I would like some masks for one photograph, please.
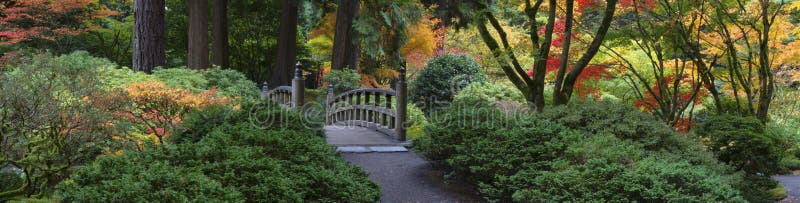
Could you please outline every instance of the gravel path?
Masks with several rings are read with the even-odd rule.
[[[399,203],[414,202],[434,203],[439,202],[482,202],[469,187],[456,183],[447,184],[442,179],[444,172],[437,170],[428,162],[412,151],[407,150],[404,146],[408,143],[399,142],[388,136],[371,129],[356,127],[334,126],[325,126],[327,144],[336,147],[343,157],[351,163],[362,168],[369,174],[369,178],[380,185],[382,194],[381,202]]]
[[[786,198],[780,202],[793,202],[795,203],[800,202],[800,175],[781,175],[777,176],[773,176],[773,179],[777,180],[787,191],[787,198]]]

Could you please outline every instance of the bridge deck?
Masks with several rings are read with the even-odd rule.
[[[328,125],[330,126],[325,126],[326,138],[328,144],[334,146],[340,147],[347,146],[363,146],[367,147],[372,146],[404,146],[406,143],[398,141],[390,136],[374,130],[362,127],[352,126],[348,126]]]

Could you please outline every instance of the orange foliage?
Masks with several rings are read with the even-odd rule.
[[[401,48],[400,53],[410,67],[415,69],[422,68],[429,59],[434,56],[437,43],[441,42],[442,34],[436,32],[443,32],[445,31],[435,29],[435,25],[439,23],[441,19],[434,18],[429,14],[425,14],[421,20],[414,25],[408,28],[406,35],[408,36],[408,42]]]
[[[177,88],[168,88],[163,82],[142,82],[132,84],[124,90],[126,94],[118,97],[119,101],[124,102],[131,102],[128,106],[119,111],[117,115],[127,118],[130,122],[141,126],[143,133],[151,134],[157,137],[159,142],[163,144],[163,138],[171,133],[182,119],[183,115],[191,110],[206,107],[213,104],[222,103],[229,103],[231,99],[223,97],[215,97],[216,90],[212,89],[199,93],[192,93],[191,91]]]
[[[13,0],[5,3],[8,7],[2,7],[2,15],[0,15],[0,45],[6,45],[13,44],[34,39],[55,40],[60,36],[69,35],[74,35],[82,33],[97,27],[92,21],[101,18],[113,15],[117,15],[117,11],[112,11],[98,4],[97,0]]]

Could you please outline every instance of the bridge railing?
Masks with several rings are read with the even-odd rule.
[[[352,90],[335,96],[331,86],[328,90],[327,101],[325,105],[326,113],[326,124],[331,125],[335,125],[357,126],[369,128],[397,138],[397,140],[406,141],[407,101],[407,85],[405,73],[405,66],[400,69],[400,76],[397,82],[394,90],[370,88],[365,88]],[[280,86],[270,90],[265,82],[263,85],[261,95],[262,99],[269,99],[276,102],[284,108],[293,108],[302,110],[304,103],[304,82],[302,77],[300,63],[297,64],[291,86]]]
[[[291,86],[280,86],[270,90],[266,82],[262,86],[262,90],[261,95],[262,99],[269,99],[276,102],[280,105],[285,108],[302,108],[304,100],[304,83],[302,75],[301,66],[300,62],[295,67],[294,77],[292,80]]]
[[[395,90],[367,88],[353,90],[334,96],[332,87],[329,87],[326,107],[327,111],[326,116],[326,123],[330,125],[337,124],[337,125],[356,126],[369,128],[397,138],[397,140],[406,141],[406,130],[405,125],[407,118],[407,84],[405,80],[405,68],[400,69],[400,78],[397,83]]]

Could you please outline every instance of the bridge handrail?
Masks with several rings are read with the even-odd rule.
[[[394,97],[397,95],[397,92],[393,90],[388,89],[372,88],[362,88],[358,89],[352,90],[342,93],[341,93],[333,97],[334,99],[338,99],[344,97],[360,93],[381,93],[386,95],[390,95]],[[337,100],[328,100],[329,105],[330,104]]]
[[[291,82],[291,86],[280,86],[273,89],[269,90],[266,81],[262,87],[262,91],[261,95],[262,99],[270,99],[276,102],[287,108],[294,108],[301,109],[304,103],[304,81],[302,75],[301,64],[297,63],[295,70],[294,77]]]
[[[406,128],[407,112],[406,108],[407,104],[407,95],[406,91],[407,85],[405,79],[405,67],[400,69],[400,80],[397,81],[396,90],[373,88],[361,88],[334,95],[332,85],[329,84],[326,106],[327,111],[326,116],[326,124],[341,124],[358,126],[371,128],[397,138],[404,142],[406,138]]]
[[[407,99],[407,87],[405,73],[405,64],[400,70],[400,76],[395,90],[372,88],[364,88],[348,91],[334,96],[331,83],[328,91],[327,100],[325,103],[326,111],[326,124],[336,124],[340,123],[371,128],[395,137],[402,141],[406,141]],[[285,108],[291,108],[303,110],[304,94],[304,84],[300,64],[298,63],[295,69],[295,75],[291,82],[291,86],[280,86],[268,91],[266,81],[262,88],[261,99],[270,99],[277,102]]]

